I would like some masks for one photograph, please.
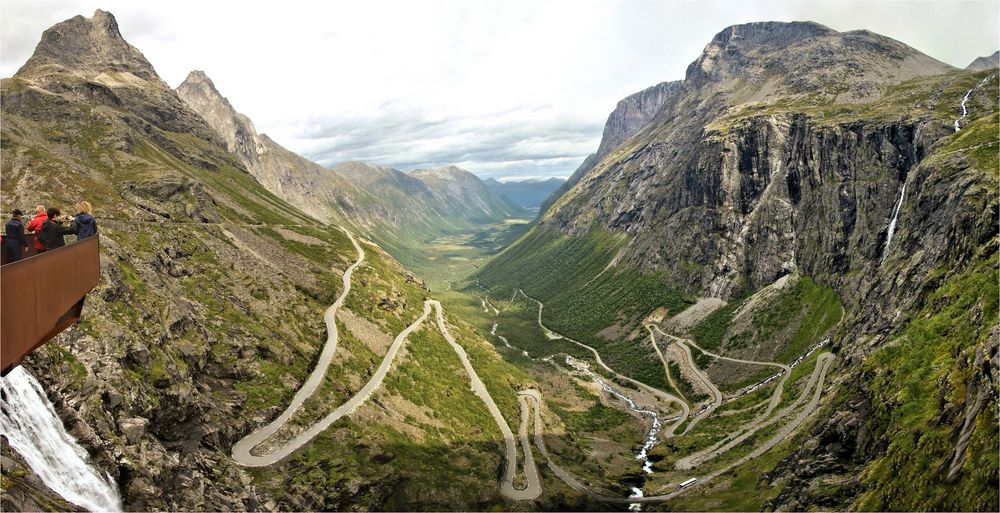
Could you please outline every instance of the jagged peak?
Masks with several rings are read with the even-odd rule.
[[[207,97],[228,102],[219,91],[209,76],[203,70],[192,70],[185,79],[176,89],[180,93],[184,96],[194,91],[200,92]]]
[[[89,78],[104,73],[127,73],[148,81],[161,81],[148,60],[122,37],[116,19],[111,13],[98,9],[90,19],[79,15],[54,25],[44,32],[31,57],[18,71],[15,76],[25,76],[35,74],[44,74],[62,68]]]

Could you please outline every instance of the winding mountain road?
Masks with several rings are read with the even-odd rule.
[[[686,487],[665,495],[642,497],[610,497],[595,493],[569,473],[553,462],[545,444],[541,394],[535,389],[522,390],[517,394],[520,411],[520,425],[517,439],[471,363],[465,350],[449,332],[439,300],[425,299],[423,313],[396,336],[378,368],[361,390],[319,421],[269,453],[254,455],[252,451],[277,432],[319,388],[336,350],[338,339],[336,316],[350,291],[352,274],[365,260],[365,252],[348,230],[341,228],[351,241],[358,254],[357,260],[345,270],[342,278],[343,291],[323,315],[329,335],[315,367],[284,411],[268,424],[244,437],[233,446],[232,457],[238,464],[251,467],[260,467],[274,464],[293,453],[341,418],[349,414],[370,398],[381,385],[393,362],[411,333],[420,327],[434,309],[437,328],[459,358],[470,381],[471,390],[485,405],[499,428],[505,443],[504,468],[499,485],[502,495],[516,501],[534,500],[542,493],[542,487],[529,436],[529,425],[533,420],[535,444],[543,455],[550,470],[570,487],[595,499],[611,503],[663,502],[694,487]],[[818,357],[816,366],[802,394],[791,404],[774,417],[752,425],[741,434],[721,447],[717,445],[688,457],[684,467],[678,462],[677,468],[691,468],[728,450],[763,428],[792,413],[812,392],[812,398],[793,420],[781,428],[776,435],[750,453],[721,469],[697,479],[697,486],[759,456],[782,441],[800,425],[818,406],[826,373],[834,359],[832,353],[823,353]],[[667,438],[674,436],[674,432],[691,414],[686,402],[675,396],[618,373],[605,364],[596,350],[590,346],[551,331],[542,324],[542,302],[518,292],[539,305],[538,323],[548,338],[569,341],[591,352],[597,364],[614,376],[681,408],[682,414],[664,433]],[[790,374],[788,366],[723,357],[701,349],[694,342],[674,337],[675,341],[685,349],[693,367],[714,391],[713,409],[721,403],[721,393],[694,363],[688,343],[712,357],[739,362],[781,367],[785,375],[770,403],[767,415],[780,403],[780,390]],[[525,477],[525,487],[515,488],[514,481],[517,470],[517,442],[523,451],[522,471]]]
[[[807,405],[794,419],[784,426],[773,436],[748,454],[721,468],[703,476],[694,476],[697,480],[694,484],[667,494],[642,497],[615,497],[598,494],[577,479],[570,473],[553,462],[545,444],[541,413],[542,403],[541,395],[537,390],[531,389],[521,390],[518,395],[522,419],[522,441],[525,437],[525,419],[529,416],[528,409],[534,408],[534,429],[535,443],[541,453],[545,457],[548,468],[569,487],[594,499],[609,503],[629,504],[634,503],[654,503],[667,501],[678,496],[762,455],[783,441],[809,417],[818,406],[820,400],[826,374],[835,358],[832,353],[822,353],[817,360],[817,365],[801,398],[808,396],[811,388],[812,397]]]
[[[653,387],[617,372],[605,363],[596,349],[590,346],[555,332],[546,327],[542,322],[542,313],[544,306],[542,302],[525,294],[523,290],[519,289],[515,292],[515,296],[519,293],[539,306],[538,319],[539,326],[550,340],[565,340],[585,349],[593,355],[596,362],[605,370],[621,380],[626,381],[662,399],[666,402],[678,405],[681,410],[681,414],[674,423],[666,427],[663,433],[666,438],[672,438],[677,428],[687,420],[690,415],[690,409],[687,403],[674,395]]]
[[[469,360],[466,352],[450,333],[445,322],[441,303],[435,300],[425,300],[423,314],[397,335],[378,368],[361,390],[318,422],[271,452],[255,456],[251,451],[283,427],[308,398],[318,390],[336,349],[338,338],[336,315],[350,291],[352,273],[364,261],[365,253],[349,231],[342,228],[358,252],[358,259],[344,272],[342,293],[327,310],[324,317],[328,331],[328,338],[315,368],[283,413],[267,425],[248,435],[235,444],[232,450],[233,459],[240,465],[254,467],[268,466],[277,462],[293,453],[341,418],[351,413],[368,399],[380,387],[392,364],[410,334],[425,321],[433,309],[436,313],[436,326],[459,358],[470,380],[471,389],[484,403],[499,427],[505,443],[505,470],[500,483],[501,493],[513,500],[531,500],[541,494],[541,485],[526,431],[526,421],[522,417],[522,431],[520,440],[524,454],[524,470],[526,486],[520,490],[513,485],[517,462],[517,443],[509,426]]]
[[[336,314],[345,301],[351,287],[351,277],[356,268],[364,261],[365,252],[348,230],[341,228],[348,237],[358,254],[357,260],[346,269],[342,277],[343,290],[336,300],[325,312],[324,319],[327,329],[328,336],[316,366],[303,385],[295,394],[286,409],[270,423],[246,436],[235,444],[232,450],[233,459],[240,465],[255,467],[270,465],[289,455],[314,437],[319,431],[308,430],[294,438],[269,454],[257,456],[252,454],[251,450],[259,445],[276,432],[289,420],[309,397],[314,394],[322,382],[326,371],[334,355],[338,341],[338,329],[336,325]]]
[[[702,451],[688,455],[675,463],[675,468],[682,470],[689,470],[730,450],[747,439],[758,431],[775,423],[789,415],[801,405],[814,386],[822,387],[823,377],[834,357],[832,353],[822,353],[817,359],[817,364],[802,394],[791,404],[772,417],[764,418],[760,416],[752,422],[748,423],[742,433],[723,444],[718,443]],[[815,408],[815,403],[805,409],[805,411],[810,411]],[[818,402],[818,395],[814,398],[814,402]]]

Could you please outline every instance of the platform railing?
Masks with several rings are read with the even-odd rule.
[[[97,285],[100,276],[99,237],[95,236],[56,249],[36,254],[18,261],[0,266],[0,375],[4,375],[20,362],[23,357],[67,328],[80,319],[86,295]]]

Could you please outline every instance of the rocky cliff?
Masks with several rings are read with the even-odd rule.
[[[660,83],[629,96],[619,102],[606,121],[600,145],[595,153],[587,157],[570,178],[550,195],[541,205],[541,212],[545,212],[559,197],[574,185],[593,168],[595,164],[615,148],[645,127],[654,117],[666,101],[680,89],[682,81],[672,81]]]

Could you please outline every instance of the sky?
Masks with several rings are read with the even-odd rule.
[[[620,98],[663,81],[683,79],[685,70],[715,34],[730,25],[755,21],[813,20],[840,31],[866,29],[890,36],[953,66],[964,67],[979,56],[992,54],[1000,45],[1000,1],[775,1],[757,2],[536,0],[307,2],[108,0],[36,1],[0,0],[0,76],[9,77],[28,59],[45,28],[78,14],[90,17],[98,7],[115,15],[124,38],[141,50],[168,84],[175,87],[194,69],[204,70],[237,110],[251,117],[257,128],[287,148],[327,166],[352,159],[406,170],[454,164],[487,178],[514,179],[569,175],[599,143],[604,123]]]

